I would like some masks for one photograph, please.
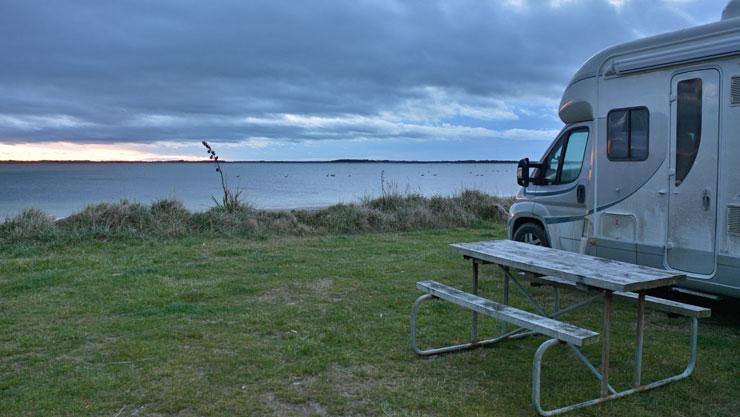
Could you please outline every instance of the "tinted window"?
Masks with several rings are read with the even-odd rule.
[[[692,79],[679,82],[677,89],[677,111],[676,142],[676,162],[675,185],[679,186],[687,176],[695,161],[699,149],[701,138],[702,110],[702,79]]]
[[[548,184],[553,184],[557,183],[557,174],[562,152],[563,139],[561,138],[545,159],[545,165],[544,178]]]
[[[648,156],[648,140],[649,114],[647,109],[630,110],[630,154],[629,156],[631,160],[645,160]]]
[[[632,109],[614,110],[608,114],[607,121],[607,155],[610,160],[633,160],[638,161],[647,159],[648,151],[649,111],[645,108],[636,108]]]
[[[588,140],[588,130],[584,129],[575,129],[560,138],[547,155],[544,160],[544,177],[546,184],[562,184],[571,182],[576,180],[580,173],[584,157],[586,145]]]
[[[562,183],[568,183],[576,180],[580,173],[588,137],[588,131],[581,130],[571,133],[568,140],[566,150],[564,155],[560,181]]]
[[[628,159],[629,155],[629,124],[628,119],[629,111],[625,110],[620,111],[613,111],[608,114],[607,154],[610,159]]]

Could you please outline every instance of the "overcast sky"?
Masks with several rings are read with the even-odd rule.
[[[412,1],[390,0],[254,0],[212,1],[0,0],[0,159],[84,159],[99,154],[119,155],[121,159],[150,159],[206,155],[198,143],[208,139],[225,158],[248,160],[296,160],[350,158],[399,159],[515,159],[538,156],[562,126],[556,114],[561,93],[571,76],[588,57],[610,45],[649,35],[717,21],[727,0],[424,0]]]

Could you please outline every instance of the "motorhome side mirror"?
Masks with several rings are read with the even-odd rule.
[[[530,167],[528,158],[524,158],[518,162],[517,173],[517,184],[523,187],[528,187],[530,182],[529,171]]]

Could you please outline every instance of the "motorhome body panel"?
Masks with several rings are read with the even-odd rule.
[[[721,129],[719,161],[718,220],[718,245],[719,264],[724,263],[723,258],[731,257],[740,258],[740,222],[736,221],[740,216],[740,170],[737,165],[740,160],[740,97],[733,98],[730,94],[725,94],[721,99]],[[740,91],[740,55],[736,59],[723,61],[722,66],[723,70],[721,75],[724,92]]]
[[[666,187],[668,168],[666,163],[669,129],[670,75],[663,72],[653,72],[626,77],[600,79],[597,123],[598,137],[596,141],[596,212],[593,218],[595,234],[610,239],[663,246],[665,240],[665,225],[655,219],[663,218],[667,208]],[[616,110],[644,108],[648,111],[647,157],[643,160],[637,159],[613,159],[608,154],[608,115]],[[627,239],[625,231],[619,230],[628,225],[633,226],[632,239]],[[633,222],[627,222],[627,216],[633,217]]]
[[[717,268],[713,279],[708,282],[699,282],[693,281],[688,284],[700,289],[705,287],[709,290],[734,296],[740,298],[740,232],[740,223],[731,221],[740,217],[740,167],[738,163],[740,159],[740,100],[734,101],[731,92],[740,85],[740,55],[728,59],[724,59],[719,62],[721,70],[720,74],[722,87],[720,94],[720,126],[717,213]]]
[[[596,103],[597,82],[596,77],[591,77],[572,84],[566,91],[561,101],[559,112],[561,118],[566,124],[570,124],[593,120],[594,116],[593,104]]]
[[[709,278],[714,274],[716,262],[716,245],[719,133],[719,115],[720,87],[718,69],[711,68],[677,73],[672,79],[671,128],[669,154],[671,168],[668,178],[668,214],[666,250],[666,267]]]
[[[619,173],[606,155],[606,130],[604,117],[597,119],[600,134],[597,140],[597,169],[595,186],[599,190],[597,208],[591,219],[595,226],[586,249],[587,253],[658,267],[673,268],[688,272],[690,279],[686,286],[704,291],[740,297],[740,236],[736,237],[729,233],[728,215],[733,204],[740,206],[740,175],[736,162],[740,156],[740,143],[737,138],[740,127],[740,106],[732,106],[727,92],[732,82],[732,74],[740,74],[740,57],[732,57],[706,63],[689,65],[645,74],[664,84],[667,94],[654,93],[666,99],[662,107],[658,101],[656,111],[651,108],[650,153],[656,153],[657,148],[665,156],[653,175],[638,174],[647,181],[639,186],[625,199],[614,199],[612,186],[619,186],[609,179]],[[698,179],[697,186],[713,190],[710,205],[705,209],[701,208],[701,195],[696,194],[690,204],[696,209],[693,214],[686,209],[687,202],[674,201],[674,205],[683,204],[674,214],[674,229],[670,225],[671,182],[674,178],[676,123],[671,118],[671,104],[675,110],[677,98],[670,94],[673,78],[688,79],[697,76],[697,71],[708,74],[706,81],[711,93],[712,83],[718,84],[715,96],[705,98],[705,110],[710,112],[704,123],[705,137],[714,136],[714,143],[707,139],[702,149],[709,152],[696,163],[710,175]],[[681,224],[687,225],[684,238],[701,245],[680,253],[674,258],[685,262],[670,262],[666,255],[670,250],[671,230],[679,230]],[[607,114],[607,105],[622,106],[627,104],[616,92],[612,98],[601,94],[598,109],[600,115]],[[610,91],[609,86],[620,86],[614,78],[604,80],[599,86],[602,92]],[[633,170],[622,171],[621,179],[633,175]],[[719,133],[710,133],[713,124],[717,127]],[[711,110],[707,100],[716,102]],[[698,265],[708,272],[696,271]],[[624,184],[635,184],[627,179]],[[632,76],[618,79],[639,78]],[[718,254],[714,256],[715,244]]]

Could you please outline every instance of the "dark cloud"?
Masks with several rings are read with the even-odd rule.
[[[527,117],[553,104],[571,75],[588,56],[613,43],[717,19],[725,1],[626,1],[620,8],[607,1],[485,1],[481,0],[355,1],[235,1],[63,1],[4,0],[0,5],[0,141],[67,140],[85,142],[188,140],[205,138],[232,142],[255,137],[275,140],[334,139],[343,134],[354,137],[431,137],[437,135],[470,134],[470,120],[509,120],[523,118],[522,129],[552,129],[558,122]],[[455,128],[433,129],[457,121]]]

